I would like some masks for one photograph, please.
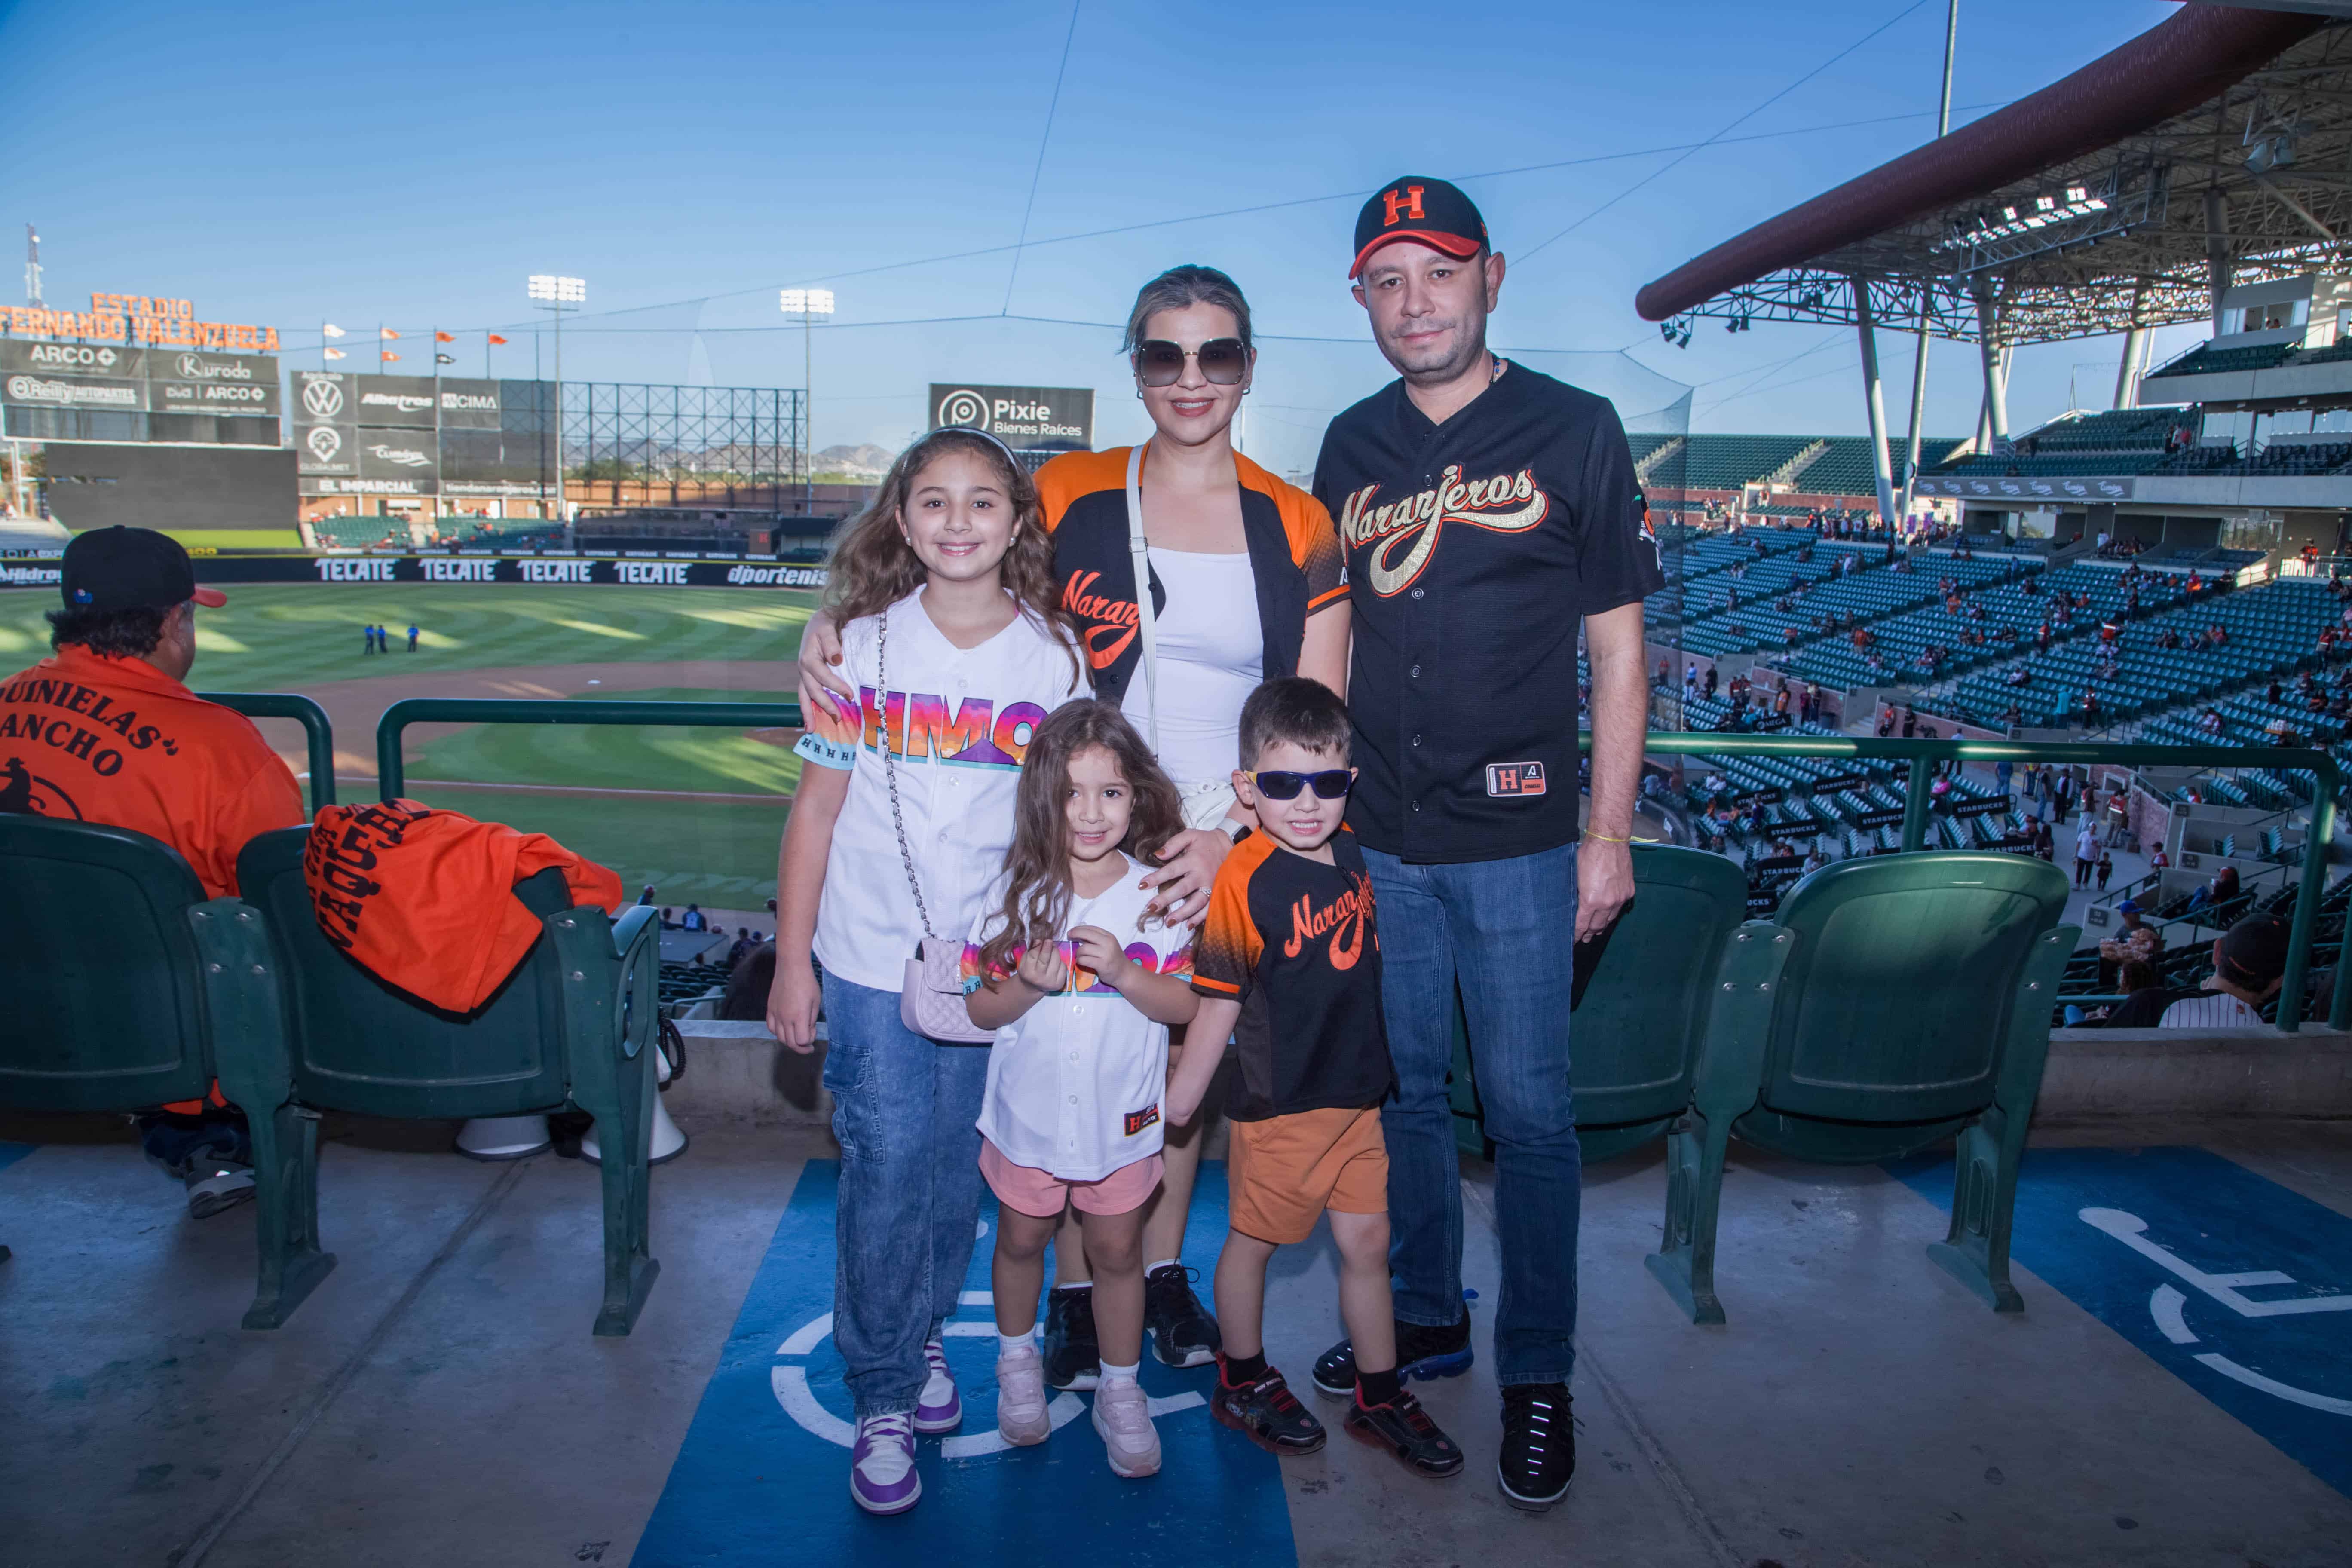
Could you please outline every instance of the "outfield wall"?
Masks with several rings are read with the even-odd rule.
[[[200,557],[192,563],[200,583],[313,583],[331,584],[446,584],[725,587],[822,589],[827,581],[824,568],[738,560],[666,561],[560,556],[481,556],[415,555],[393,557]]]

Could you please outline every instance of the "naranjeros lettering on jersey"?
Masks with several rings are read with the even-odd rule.
[[[1341,414],[1327,430],[1314,491],[1336,517],[1355,612],[1350,696],[1358,777],[1347,819],[1364,847],[1420,863],[1473,861],[1538,853],[1579,835],[1577,658],[1581,618],[1634,603],[1664,583],[1622,426],[1608,401],[1507,361],[1484,393],[1441,425],[1432,423],[1396,382]]]

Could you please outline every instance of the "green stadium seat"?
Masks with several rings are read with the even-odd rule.
[[[245,1104],[215,1058],[223,1050],[241,1059],[283,1050],[268,949],[254,911],[232,899],[207,900],[194,872],[175,849],[148,836],[119,827],[0,813],[0,942],[14,1025],[0,1034],[0,1105],[46,1111],[126,1113],[205,1097],[217,1076],[232,1103]],[[285,1161],[261,1168],[261,1152],[292,1149],[314,1163],[316,1123],[288,1111],[249,1116],[257,1157],[257,1225],[260,1238],[258,1284],[253,1312],[281,1323],[335,1264],[316,1247],[315,1204],[306,1206],[276,1178]]]
[[[650,1044],[658,1026],[658,947],[654,908],[633,906],[614,923],[598,910],[572,910],[560,871],[545,870],[517,885],[516,894],[543,923],[543,936],[505,986],[473,1015],[451,1015],[411,998],[351,961],[319,931],[301,868],[307,828],[289,828],[257,837],[238,858],[239,888],[260,912],[279,955],[285,1031],[272,1040],[249,1036],[219,1062],[225,1090],[255,1118],[257,1167],[262,1116],[304,1116],[326,1110],[402,1119],[459,1119],[530,1114],[575,1107],[596,1118],[602,1161],[605,1278],[595,1334],[628,1334],[658,1272],[648,1236],[649,1141],[656,1084]],[[310,1235],[315,1237],[315,1146],[276,1150],[283,1166],[269,1175],[300,1198]]]
[[[1690,1103],[1694,1072],[1715,1005],[1717,970],[1744,916],[1748,888],[1738,863],[1702,850],[1639,843],[1632,850],[1637,898],[1603,940],[1576,1001],[1570,1070],[1582,1160],[1589,1164],[1627,1152],[1663,1134]],[[1475,1058],[1462,1010],[1457,1004],[1451,1102],[1456,1118],[1457,1144],[1466,1152],[1489,1157],[1475,1079]]]
[[[1724,1321],[1713,1279],[1717,1221],[1727,1147],[1730,1136],[1785,1156],[1830,1163],[1880,1163],[1957,1136],[1958,1173],[1950,1232],[1929,1254],[2000,1312],[2022,1310],[2009,1276],[2008,1250],[2017,1172],[2045,1059],[2053,1001],[2079,931],[2059,924],[2070,887],[2064,872],[2029,857],[1957,851],[1838,862],[1799,881],[1771,923],[1749,923],[1727,957],[1690,1113],[1670,1134],[1668,1193],[1662,1248],[1644,1262],[1696,1323]]]

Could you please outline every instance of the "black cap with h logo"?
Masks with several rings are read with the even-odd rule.
[[[1373,251],[1396,239],[1410,239],[1460,259],[1468,259],[1489,244],[1484,218],[1469,197],[1451,183],[1426,176],[1402,176],[1391,181],[1368,201],[1360,213],[1355,230],[1355,255],[1348,277],[1357,279]]]

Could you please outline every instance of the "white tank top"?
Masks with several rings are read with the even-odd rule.
[[[1208,554],[1150,547],[1149,558],[1165,591],[1166,603],[1156,617],[1159,761],[1180,787],[1225,779],[1238,764],[1238,725],[1242,705],[1263,679],[1264,640],[1249,554]],[[1139,662],[1123,695],[1122,710],[1141,733],[1150,735],[1150,687]]]

